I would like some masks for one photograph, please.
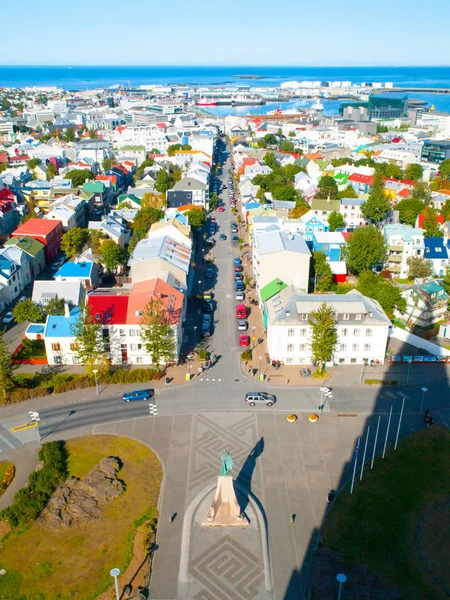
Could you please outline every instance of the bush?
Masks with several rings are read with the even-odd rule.
[[[49,442],[43,444],[39,451],[39,458],[43,465],[41,470],[32,472],[29,477],[29,481],[27,486],[17,492],[12,505],[0,512],[0,516],[8,521],[12,527],[23,525],[37,518],[46,505],[49,499],[60,483],[64,481],[68,475],[67,462],[68,455],[64,442]]]
[[[247,349],[241,353],[241,360],[246,362],[251,360],[252,358],[252,353],[251,349]]]
[[[198,354],[199,361],[200,360],[209,360],[210,356],[210,352],[205,349],[200,349],[197,354]]]
[[[52,393],[52,388],[41,386],[36,387],[28,389],[17,389],[9,393],[8,394],[7,399],[8,403],[13,403],[20,402],[31,399],[39,397],[48,395]]]
[[[6,471],[4,476],[1,482],[0,483],[0,496],[4,493],[12,481],[15,475],[15,466],[11,465]]]
[[[152,368],[139,368],[141,369],[125,370],[117,370],[110,373],[106,376],[102,378],[102,382],[113,384],[144,383],[152,380],[157,372]]]
[[[396,380],[378,379],[365,379],[363,384],[372,385],[396,385],[397,381]]]

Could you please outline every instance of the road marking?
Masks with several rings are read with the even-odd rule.
[[[8,446],[11,448],[15,448],[14,444],[13,444],[6,439],[6,438],[1,435],[0,434],[0,439]]]
[[[232,297],[232,295],[230,294],[226,294],[226,299],[231,299]]]
[[[219,382],[223,381],[219,378],[218,381]]]
[[[10,427],[10,431],[15,433],[18,432],[24,431],[29,429],[37,427],[37,422],[29,422],[31,423],[27,423],[15,426],[11,428]]]
[[[158,411],[157,412],[157,407],[155,403],[149,403],[149,409],[150,415],[156,416]]]
[[[212,381],[216,381],[216,379],[214,378],[212,378]]]

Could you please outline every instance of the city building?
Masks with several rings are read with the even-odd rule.
[[[47,264],[51,263],[57,256],[60,251],[63,229],[61,221],[35,218],[31,218],[17,228],[12,234],[13,237],[20,237],[29,236],[43,243],[45,247],[44,251]]]
[[[450,251],[443,238],[435,237],[424,238],[424,259],[431,262],[433,269],[433,275],[438,277],[445,275],[446,270],[449,265],[449,251]]]
[[[54,277],[56,281],[65,282],[75,281],[81,283],[87,291],[95,289],[98,285],[99,281],[98,274],[98,266],[95,262],[81,261],[79,262],[67,262],[56,272]]]
[[[424,141],[422,148],[421,156],[421,160],[425,162],[434,163],[440,163],[445,160],[450,158],[450,141],[446,140],[439,140],[429,139]]]
[[[419,285],[414,285],[402,290],[401,294],[406,301],[406,309],[402,312],[396,309],[393,314],[404,324],[407,329],[412,330],[416,329],[421,330],[427,329],[440,322],[448,319],[448,303],[450,298],[442,285],[435,280],[431,280],[426,283]]]
[[[23,251],[28,257],[29,262],[31,279],[35,278],[42,272],[46,265],[45,254],[45,247],[42,242],[29,236],[25,236],[21,237],[12,237],[4,243],[5,247],[13,246]]]
[[[423,231],[404,224],[394,224],[384,226],[384,234],[387,253],[385,261],[385,269],[391,272],[393,277],[407,278],[409,273],[408,257],[417,256],[424,257],[424,242]]]

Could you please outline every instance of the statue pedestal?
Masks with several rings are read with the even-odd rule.
[[[241,511],[235,493],[232,476],[228,475],[218,477],[218,482],[214,498],[205,521],[203,521],[202,526],[237,526],[244,527],[249,525],[248,521],[241,515]]]

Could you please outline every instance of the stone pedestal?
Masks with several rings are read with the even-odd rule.
[[[226,475],[224,476],[219,476],[215,496],[207,515],[206,520],[202,522],[202,526],[237,526],[244,527],[249,525],[248,521],[241,515],[241,511],[235,493],[232,476]]]

